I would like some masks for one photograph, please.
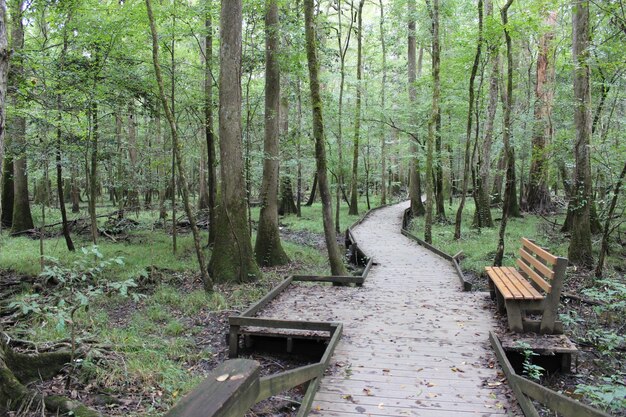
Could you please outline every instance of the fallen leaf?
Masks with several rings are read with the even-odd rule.
[[[229,378],[229,374],[224,374],[217,377],[216,376],[216,380],[219,382],[223,382],[225,381]]]
[[[363,413],[367,410],[364,407],[358,406],[355,409],[356,411],[360,413]]]
[[[378,408],[381,409],[385,408],[384,407],[384,402],[383,404],[382,402],[378,404]]]
[[[244,377],[244,375],[242,374],[236,374],[238,375],[234,375],[230,377],[230,380],[234,380],[232,381],[243,379]]]
[[[373,396],[373,395],[370,389],[368,388],[364,388],[363,391],[364,394],[368,396]]]

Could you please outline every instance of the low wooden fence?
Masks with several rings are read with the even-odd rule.
[[[404,212],[402,222],[402,234],[430,251],[451,262],[452,266],[454,267],[464,291],[471,291],[472,287],[472,283],[466,280],[460,266],[460,262],[463,256],[463,252],[461,251],[454,255],[451,255],[441,250],[410,233],[409,228],[411,220],[411,215],[410,208],[407,208]]]

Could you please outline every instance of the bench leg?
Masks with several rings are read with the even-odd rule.
[[[501,314],[504,314],[506,310],[504,297],[503,296],[501,292],[497,289],[495,289],[495,294],[497,307],[497,311]]]
[[[515,302],[511,300],[506,300],[506,307],[509,327],[512,332],[519,333],[523,333],[523,327],[522,314],[519,303]]]
[[[489,290],[490,294],[491,300],[494,300],[496,297],[496,289],[494,284],[492,280],[490,279],[488,279]]]
[[[230,326],[229,339],[229,358],[233,359],[238,357],[239,349],[239,326]]]

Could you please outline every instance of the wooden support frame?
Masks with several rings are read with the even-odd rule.
[[[456,272],[464,291],[472,291],[472,283],[466,280],[460,266],[460,261],[463,255],[462,251],[454,255],[450,255],[410,233],[408,229],[411,217],[410,214],[410,208],[407,208],[404,212],[403,217],[401,234],[414,241],[428,250],[449,261],[455,269]]]
[[[539,417],[538,412],[531,400],[532,399],[563,416],[590,417],[610,417],[609,414],[603,412],[545,387],[516,374],[497,336],[491,331],[489,337],[492,346],[511,388],[515,394],[516,398],[526,417]]]

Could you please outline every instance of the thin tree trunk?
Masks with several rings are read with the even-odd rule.
[[[8,46],[7,31],[6,0],[0,0],[0,194],[3,195],[5,166],[4,151],[6,127],[6,115],[7,83],[9,67],[10,50]],[[2,232],[4,222],[3,199],[0,195],[0,235]]]
[[[255,261],[250,238],[248,220],[246,186],[242,148],[241,103],[242,11],[242,0],[230,0],[222,3],[220,25],[221,40],[220,45],[219,108],[219,133],[222,192],[217,221],[217,232],[209,268],[217,281],[246,282],[255,280],[262,275]]]
[[[213,102],[213,79],[212,70],[213,66],[212,62],[213,48],[213,30],[211,10],[212,4],[212,0],[206,0],[207,11],[206,14],[205,26],[207,33],[205,39],[205,70],[204,91],[205,131],[207,147],[208,193],[209,225],[209,235],[208,242],[210,246],[214,244],[217,231],[217,170],[216,172],[217,162],[215,144],[214,125]]]
[[[92,98],[88,115],[90,119],[91,131],[91,149],[89,167],[89,194],[88,209],[90,220],[90,226],[92,242],[94,245],[97,244],[98,234],[97,222],[96,203],[98,191],[98,172],[97,168],[98,158],[98,141],[99,137],[98,124],[98,106],[95,100]]]
[[[279,126],[281,109],[280,102],[281,91],[280,84],[280,71],[278,59],[279,39],[279,24],[277,0],[266,0],[265,30],[266,40],[265,109],[265,128],[263,174],[261,189],[261,206],[255,246],[255,256],[258,264],[264,266],[271,266],[284,265],[290,261],[282,246],[278,225],[278,209],[277,205],[279,174]]]
[[[571,236],[568,254],[570,262],[583,267],[591,268],[594,264],[591,242],[591,212],[590,208],[591,188],[591,174],[589,149],[591,140],[591,101],[589,56],[590,38],[589,15],[589,0],[578,0],[573,3],[573,49],[572,53],[574,62],[574,121],[576,130],[575,155],[576,164],[573,196],[568,208],[572,219]]]
[[[313,133],[315,140],[315,149],[318,185],[322,201],[322,209],[325,238],[332,275],[343,275],[347,274],[337,243],[332,214],[332,202],[328,184],[322,104],[319,81],[319,65],[317,56],[314,14],[314,0],[304,0],[305,24],[307,57],[309,72],[313,127]]]
[[[349,213],[351,215],[358,215],[358,168],[361,119],[362,93],[362,74],[363,70],[362,57],[362,30],[363,32],[362,21],[363,9],[365,0],[360,0],[358,8],[357,49],[357,83],[355,109],[354,124],[353,155],[351,187],[351,199]]]
[[[188,185],[185,172],[184,165],[180,157],[180,147],[176,123],[168,102],[165,92],[159,59],[158,46],[158,37],[151,5],[151,0],[146,0],[146,7],[149,20],[152,39],[152,55],[156,78],[159,91],[159,95],[170,127],[172,138],[172,143],[177,162],[179,177],[182,183],[183,199],[185,210],[191,226],[196,254],[200,269],[200,274],[206,291],[212,291],[213,287],[213,283],[207,271],[204,255],[201,248],[199,232],[196,223],[195,217],[189,199]]]
[[[505,246],[505,233],[509,215],[514,215],[510,212],[511,208],[511,199],[515,200],[515,196],[514,192],[515,182],[514,176],[510,173],[515,170],[513,148],[510,143],[511,117],[513,98],[513,71],[512,44],[508,26],[508,10],[514,0],[508,0],[501,10],[501,16],[507,48],[507,78],[506,99],[504,107],[503,138],[504,148],[504,152],[507,163],[507,171],[503,207],[503,212],[499,232],[499,239],[494,261],[494,266],[501,266],[504,254]]]
[[[608,254],[609,240],[611,229],[611,223],[619,197],[620,190],[624,179],[626,176],[626,163],[625,163],[617,182],[614,187],[613,194],[604,225],[601,245],[598,262],[596,266],[594,274],[596,278],[602,278],[603,272],[605,257]]]
[[[384,26],[385,22],[385,18],[383,0],[379,0],[380,14],[380,39],[382,51],[382,72],[381,95],[381,107],[382,117],[385,117],[386,105],[387,64],[387,57]],[[386,132],[387,128],[384,124],[381,128],[381,187],[380,206],[387,205],[386,171],[387,169],[386,160]]]
[[[431,5],[431,1],[427,0],[427,4],[431,15],[432,24],[431,28],[432,42],[432,69],[433,87],[431,113],[428,125],[427,151],[426,160],[426,195],[427,193],[426,207],[424,239],[427,243],[432,243],[432,232],[434,193],[433,168],[433,164],[434,142],[438,134],[437,127],[440,111],[439,105],[441,89],[440,82],[440,57],[439,34],[439,0],[433,0]]]
[[[469,84],[469,95],[468,112],[466,130],[466,139],[464,160],[463,179],[461,194],[461,199],[456,213],[454,239],[457,240],[461,238],[462,215],[468,190],[468,185],[471,168],[470,164],[472,127],[474,111],[475,91],[474,85],[480,61],[483,41],[483,0],[478,0],[478,39],[475,57],[471,72]]]

